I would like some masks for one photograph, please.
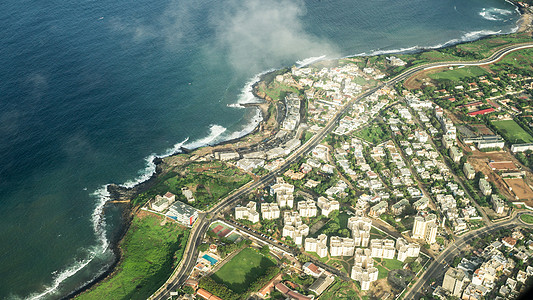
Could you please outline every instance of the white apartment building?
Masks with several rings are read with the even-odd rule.
[[[322,196],[318,198],[317,203],[318,207],[321,208],[322,214],[322,215],[327,216],[332,212],[340,209],[340,205],[338,201],[331,199],[326,198]]]
[[[254,223],[259,222],[259,214],[256,210],[256,203],[251,201],[244,207],[236,207],[235,210],[235,218],[238,219],[246,219]]]
[[[345,238],[336,236],[332,236],[330,239],[330,255],[333,256],[350,256],[354,255],[354,251],[355,247],[354,240],[350,238]]]
[[[398,250],[397,257],[398,260],[404,262],[406,258],[411,257],[418,257],[420,252],[420,245],[416,243],[411,243],[407,242],[404,238],[401,237],[397,239],[396,244],[396,249]]]
[[[353,236],[355,246],[368,247],[370,239],[370,233],[372,222],[370,218],[366,217],[358,216],[360,217],[349,217],[347,225],[348,229],[352,230],[352,238]]]
[[[306,238],[305,241],[305,251],[310,252],[315,252],[320,257],[326,257],[328,253],[327,240],[327,236],[324,234],[320,234],[316,239],[314,238]]]
[[[294,186],[285,182],[282,177],[276,177],[276,184],[271,186],[271,194],[276,194],[276,200],[280,208],[285,207],[293,208],[294,202]]]
[[[307,200],[303,201],[298,201],[297,206],[298,210],[301,217],[316,217],[317,215],[317,209],[316,202],[312,200]]]
[[[425,215],[420,215],[415,217],[412,232],[412,239],[425,239],[427,243],[431,244],[436,242],[437,226],[436,221],[437,217],[433,214],[429,214]]]
[[[373,266],[374,262],[371,256],[371,250],[359,248],[355,250],[354,259],[354,266],[352,267],[351,276],[352,279],[360,282],[362,290],[369,290],[371,282],[376,281],[379,273],[377,268]]]
[[[276,203],[261,203],[261,214],[263,219],[265,219],[269,220],[276,219],[280,217],[280,210]]]
[[[373,239],[370,243],[371,256],[373,257],[382,258],[393,259],[396,253],[396,250],[394,246],[394,240],[388,239]]]

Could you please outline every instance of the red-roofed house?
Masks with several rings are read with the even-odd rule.
[[[511,237],[506,237],[502,239],[502,243],[506,246],[510,248],[512,248],[516,245],[517,241],[517,240]]]
[[[197,292],[197,296],[203,297],[202,298],[207,300],[208,298],[209,300],[212,295],[212,294],[206,290],[201,288]]]
[[[487,108],[489,109],[484,109],[473,112],[468,113],[469,116],[483,115],[489,113],[493,112],[496,110],[492,108]]]

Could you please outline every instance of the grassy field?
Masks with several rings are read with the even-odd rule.
[[[493,121],[492,123],[502,134],[507,141],[512,144],[517,143],[533,143],[533,137],[525,131],[513,120],[503,120],[501,121]]]
[[[473,67],[456,68],[449,70],[443,71],[429,75],[430,78],[438,81],[443,80],[458,81],[470,77],[476,77],[484,75],[488,73],[485,69],[477,66],[471,66]]]
[[[354,288],[353,282],[345,282],[340,280],[336,280],[331,287],[326,290],[320,297],[320,299],[325,300],[348,299],[352,300],[360,299],[358,293]]]
[[[359,131],[355,134],[358,137],[363,139],[368,142],[377,144],[383,141],[391,138],[390,134],[386,131],[383,130],[380,125],[374,125],[367,127]]]
[[[211,276],[214,281],[220,284],[223,284],[236,293],[242,293],[246,291],[251,283],[264,274],[267,268],[276,265],[273,261],[259,253],[255,250],[251,248],[246,248],[238,254]]]
[[[533,72],[533,49],[522,49],[524,50],[517,51],[509,54],[505,56],[502,60],[497,63],[490,66],[491,70],[498,71],[502,70],[507,66],[511,66],[517,69],[525,69],[529,71]]]
[[[173,269],[181,259],[186,246],[189,230],[174,223],[168,223],[161,225],[161,217],[142,212],[133,218],[130,228],[121,244],[123,252],[123,259],[116,268],[116,273],[88,291],[78,296],[77,299],[146,299],[162,285],[170,275]]]
[[[528,214],[524,214],[520,216],[520,219],[524,222],[525,222],[529,224],[533,224],[533,216]]]

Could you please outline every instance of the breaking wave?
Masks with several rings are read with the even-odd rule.
[[[505,19],[502,17],[512,15],[514,13],[510,10],[495,8],[483,8],[481,12],[478,12],[480,16],[487,20],[494,21],[502,21]]]

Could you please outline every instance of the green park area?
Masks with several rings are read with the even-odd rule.
[[[504,57],[498,62],[490,66],[491,70],[498,72],[506,69],[519,70],[523,70],[527,71],[531,74],[533,71],[533,49],[523,49],[509,54]]]
[[[218,296],[224,299],[246,299],[248,293],[259,289],[278,273],[279,269],[271,258],[260,253],[256,250],[252,248],[245,248],[234,257],[211,276],[202,278],[200,282],[201,287]]]
[[[136,197],[133,202],[136,205],[141,205],[158,195],[162,195],[168,192],[175,194],[177,199],[187,203],[186,197],[182,194],[181,190],[184,186],[192,191],[195,201],[189,204],[196,208],[203,210],[208,208],[226,196],[231,192],[245,184],[251,180],[251,176],[238,168],[219,161],[214,161],[210,162],[193,162],[186,165],[178,167],[157,179],[159,180],[152,188]]]
[[[130,227],[121,244],[122,258],[112,275],[86,292],[78,296],[77,299],[146,299],[158,289],[168,278],[181,259],[186,246],[189,230],[173,222],[168,222],[162,225],[162,217],[143,212],[134,217]]]
[[[374,124],[374,125],[366,127],[364,129],[357,131],[355,135],[360,138],[365,140],[366,141],[371,143],[378,144],[382,142],[391,138],[390,134],[387,130],[383,130],[383,128],[378,124]]]
[[[510,144],[523,143],[533,143],[533,137],[529,134],[513,120],[502,120],[500,121],[492,121],[492,123],[496,128]]]
[[[522,214],[524,215],[520,215],[520,219],[524,222],[529,224],[533,224],[533,215],[527,214]]]
[[[441,80],[447,80],[455,82],[459,81],[465,78],[476,77],[482,76],[487,74],[488,72],[484,69],[480,67],[476,66],[472,66],[470,67],[466,67],[460,68],[456,67],[450,70],[450,69],[429,75],[430,78],[438,81]]]

